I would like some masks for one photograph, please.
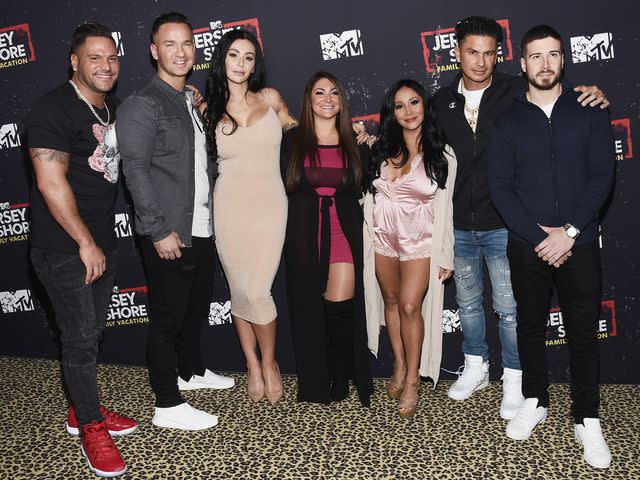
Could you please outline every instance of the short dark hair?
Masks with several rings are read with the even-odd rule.
[[[499,45],[503,39],[503,31],[501,26],[493,19],[481,16],[470,16],[460,21],[455,28],[455,34],[458,45],[462,43],[463,39],[469,35],[489,36],[494,38]]]
[[[546,25],[537,25],[528,30],[524,35],[521,41],[520,47],[521,51],[521,57],[524,58],[525,56],[526,48],[528,44],[534,41],[539,40],[546,38],[551,37],[559,41],[561,45],[561,53],[564,53],[564,49],[562,45],[563,41],[561,36],[553,27]]]
[[[117,46],[115,41],[112,36],[109,28],[102,24],[97,22],[85,22],[77,27],[73,34],[70,49],[71,54],[76,54],[78,50],[85,42],[88,37],[102,37],[111,39],[114,43]]]
[[[150,39],[152,44],[154,42],[154,38],[159,29],[163,24],[172,23],[184,24],[188,26],[192,31],[193,29],[186,16],[178,12],[169,12],[161,15],[154,20],[152,27]]]

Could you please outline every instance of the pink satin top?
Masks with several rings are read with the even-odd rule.
[[[434,217],[432,202],[438,187],[436,183],[427,177],[421,153],[412,158],[410,171],[393,181],[388,181],[388,169],[393,168],[384,163],[380,170],[380,177],[374,180],[373,184],[376,189],[374,200],[373,225],[375,234],[374,247],[377,254],[393,257],[398,257],[400,261],[431,257],[431,249]]]

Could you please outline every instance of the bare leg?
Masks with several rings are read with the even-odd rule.
[[[253,332],[258,343],[262,361],[262,376],[264,379],[264,390],[268,401],[272,404],[276,403],[282,396],[283,389],[278,366],[275,357],[276,335],[276,318],[273,321],[265,325],[252,324]]]
[[[233,322],[246,360],[248,371],[248,389],[249,395],[255,403],[264,397],[265,387],[259,353],[257,339],[251,323],[239,317],[232,315]]]
[[[417,404],[420,378],[418,372],[424,335],[424,322],[421,311],[422,303],[428,288],[429,282],[430,258],[412,260],[400,263],[400,292],[399,296],[400,310],[400,325],[402,341],[404,346],[407,363],[407,371],[405,379],[405,388],[400,398],[399,405],[399,411],[401,415],[408,416],[412,415]]]
[[[335,263],[330,265],[328,279],[327,288],[325,294],[325,299],[329,301],[338,302],[347,300],[353,298],[355,287],[355,275],[353,263]]]
[[[387,331],[390,341],[394,358],[394,370],[387,387],[387,392],[390,397],[394,398],[398,398],[404,386],[404,378],[406,374],[406,366],[405,351],[402,340],[400,328],[399,298],[400,288],[400,263],[398,258],[379,255],[375,253],[375,265],[376,275],[382,294],[384,305],[384,314]]]

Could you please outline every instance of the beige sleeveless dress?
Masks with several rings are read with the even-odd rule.
[[[233,134],[225,135],[231,130],[230,123],[219,124],[216,130],[219,175],[214,187],[214,224],[217,250],[230,288],[232,314],[252,323],[268,324],[278,316],[271,294],[271,289],[280,261],[284,242],[287,216],[287,199],[279,168],[279,156],[282,133],[281,124],[275,111],[270,106],[265,115],[248,128],[239,126]]]

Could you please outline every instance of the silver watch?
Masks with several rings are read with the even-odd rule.
[[[564,228],[565,232],[569,238],[574,239],[580,234],[579,230],[571,224],[567,223],[568,224],[565,224],[563,228]]]

